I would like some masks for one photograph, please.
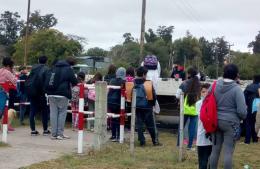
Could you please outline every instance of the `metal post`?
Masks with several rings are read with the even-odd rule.
[[[140,63],[142,62],[143,58],[144,43],[145,29],[145,21],[146,5],[146,0],[143,0],[142,3],[142,12],[141,25],[141,29],[140,44]]]
[[[184,134],[183,133],[184,127],[183,122],[184,124],[184,94],[182,91],[180,98],[180,115],[179,130],[179,162],[181,162],[183,157],[183,138]]]
[[[24,53],[24,66],[28,65],[27,64],[27,60],[28,50],[28,38],[29,28],[29,24],[30,10],[30,0],[28,0],[28,4],[27,15],[26,30],[25,40]]]
[[[82,154],[83,152],[83,136],[84,120],[84,85],[82,82],[79,87],[80,87],[79,98],[79,103],[78,120],[78,154]]]
[[[95,114],[94,133],[94,148],[97,150],[101,150],[101,146],[105,141],[106,137],[107,121],[107,83],[103,81],[99,81],[101,82],[96,82],[95,87],[96,98],[95,103]]]
[[[119,142],[122,143],[124,142],[124,134],[125,118],[125,87],[123,84],[121,87],[121,95],[120,110],[120,137]]]
[[[130,143],[130,153],[133,158],[134,155],[134,149],[135,133],[135,124],[136,108],[136,89],[133,89],[132,98],[131,117],[131,128]]]

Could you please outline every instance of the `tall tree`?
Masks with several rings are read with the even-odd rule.
[[[151,28],[147,30],[149,31],[147,32],[145,32],[145,39],[147,43],[152,43],[156,41],[157,39],[158,41],[158,37]]]
[[[51,62],[56,59],[60,59],[64,58],[68,56],[77,56],[81,54],[83,49],[82,45],[77,41],[73,39],[70,38],[57,30],[51,29],[44,29],[36,32],[34,32],[29,36],[28,41],[29,45],[28,54],[28,62],[29,64],[33,64],[37,62],[37,57],[40,55],[46,55],[49,59],[48,58],[49,63],[53,63]],[[21,56],[23,56],[24,46],[24,38],[20,39],[15,45],[16,51],[13,56],[17,64],[21,64],[23,60],[22,60]]]
[[[32,13],[31,14],[29,20],[29,34],[30,34],[34,31],[43,30],[41,29],[46,29],[54,27],[57,23],[58,22],[56,18],[55,18],[53,14],[51,14],[41,15],[39,10],[38,12],[37,10]],[[21,36],[24,36],[25,34],[25,24],[21,32]]]
[[[174,28],[174,26],[167,26],[169,27],[165,26],[159,26],[157,30],[157,33],[159,37],[163,39],[166,43],[172,42],[172,35]]]
[[[124,44],[129,43],[134,41],[134,39],[131,34],[132,33],[125,33],[123,34],[124,42],[123,41]]]
[[[201,58],[202,62],[205,66],[205,67],[209,65],[214,64],[214,48],[213,50],[214,44],[210,42],[203,37],[202,36],[199,40],[200,48],[202,54]]]
[[[216,58],[219,60],[217,60],[219,64],[219,67],[223,67],[224,63],[224,59],[227,55],[229,52],[228,42],[226,41],[224,37],[219,37],[215,39],[213,45],[214,43],[214,55],[216,60]]]
[[[12,45],[16,42],[19,35],[19,31],[21,30],[23,23],[24,22],[20,19],[20,15],[16,12],[5,11],[2,15],[1,13],[0,24],[0,45],[8,46]]]
[[[103,49],[98,47],[96,47],[88,49],[86,54],[90,56],[104,57],[107,56],[108,52],[107,51]]]
[[[260,31],[259,31],[255,38],[255,41],[250,42],[248,46],[249,48],[253,48],[253,53],[256,54],[260,54]]]

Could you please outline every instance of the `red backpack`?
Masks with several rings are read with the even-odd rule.
[[[217,127],[217,121],[218,123],[217,116],[217,107],[216,100],[214,94],[216,86],[216,82],[215,80],[212,86],[211,92],[206,96],[202,104],[200,112],[200,120],[201,120],[207,134],[208,133],[212,133],[216,131]]]

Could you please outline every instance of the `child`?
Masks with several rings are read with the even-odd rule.
[[[108,93],[108,108],[111,113],[119,114],[120,112],[121,93],[121,90],[119,89],[110,89]],[[109,84],[110,85],[116,86],[120,86],[124,84],[125,82],[126,71],[125,68],[121,67],[117,69],[116,74],[116,78],[112,79],[111,80]],[[120,131],[120,122],[119,118],[112,118],[111,125],[112,131],[112,135],[110,139],[113,142],[117,142],[119,141]]]
[[[27,74],[28,72],[25,66],[21,66],[19,69],[20,73],[19,77],[19,81],[20,79],[21,81],[17,83],[17,94],[19,98],[20,103],[25,103],[27,100],[27,96],[26,96],[24,84],[25,84],[25,79],[26,81],[28,77]],[[19,116],[20,120],[20,125],[24,125],[24,115],[26,111],[26,105],[22,104],[20,106]]]
[[[212,144],[210,140],[207,138],[206,137],[206,133],[200,118],[198,118],[198,122],[197,141],[197,145],[198,155],[199,169],[207,169],[209,156],[210,156],[212,148]],[[201,85],[201,89],[200,94],[201,92],[201,98],[200,100],[196,102],[196,110],[198,114],[199,116],[200,114],[200,110],[202,105],[203,99],[207,96],[209,87],[210,87],[210,84],[206,83]]]
[[[73,131],[78,128],[78,114],[79,98],[79,94],[80,90],[78,86],[74,86],[72,89],[72,97],[71,102],[72,118],[72,125]],[[77,75],[78,82],[81,83],[85,83],[85,73],[83,72],[79,72]]]

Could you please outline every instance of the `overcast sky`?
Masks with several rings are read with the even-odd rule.
[[[252,41],[260,29],[260,14],[259,10],[260,4],[260,0],[147,0],[146,23],[146,29],[151,28],[155,30],[160,25],[172,25],[175,27],[173,35],[173,40],[184,36],[188,29],[195,37],[205,36],[208,40],[220,36],[225,36],[226,40],[233,44],[232,50],[249,51],[247,47],[248,43]],[[98,46],[107,49],[114,45],[123,42],[122,35],[126,32],[130,32],[134,37],[139,39],[140,35],[141,11],[142,0],[31,0],[31,11],[40,10],[42,14],[53,13],[58,20],[57,29],[67,34],[73,34],[85,37],[88,41],[86,48]],[[0,13],[6,10],[15,11],[19,12],[23,19],[26,19],[27,4],[27,0],[0,0]]]

